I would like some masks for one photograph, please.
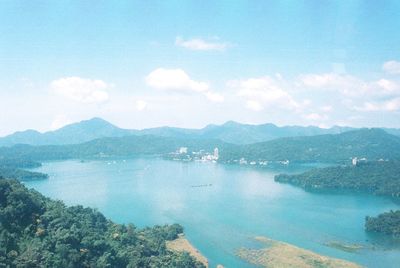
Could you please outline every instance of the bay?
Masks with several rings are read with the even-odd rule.
[[[273,182],[273,177],[283,170],[249,168],[205,162],[183,162],[171,161],[155,158],[137,158],[99,161],[81,161],[75,160],[47,162],[35,170],[49,174],[49,180],[31,181],[25,182],[26,186],[37,190],[46,196],[64,201],[68,205],[82,205],[96,208],[114,221],[121,223],[134,223],[138,228],[158,224],[178,223],[184,226],[187,238],[209,259],[211,268],[220,263],[226,267],[253,267],[235,256],[235,251],[242,247],[260,247],[252,238],[256,236],[265,236],[311,250],[317,253],[355,262],[368,267],[396,267],[400,260],[400,250],[394,243],[378,236],[368,235],[364,230],[364,219],[367,214],[373,216],[391,209],[399,209],[400,205],[390,198],[361,194],[311,193],[290,185]],[[348,252],[325,245],[331,242],[338,242],[348,244],[361,244],[365,248],[355,252]],[[292,167],[282,171],[297,172],[310,167]]]

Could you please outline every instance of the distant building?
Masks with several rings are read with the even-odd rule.
[[[219,152],[218,148],[215,148],[214,150],[214,154],[213,157],[214,155],[214,160],[218,160],[219,156]]]
[[[355,166],[360,165],[358,164],[363,164],[367,163],[367,158],[360,158],[360,159],[356,157],[355,156],[352,160],[352,165]]]
[[[179,154],[187,154],[188,150],[188,148],[186,147],[180,147],[179,150]]]

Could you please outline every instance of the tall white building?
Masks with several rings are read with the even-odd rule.
[[[219,152],[218,148],[215,148],[214,151],[214,155],[213,155],[215,160],[217,160],[219,157]]]
[[[188,148],[186,147],[180,147],[179,152],[181,154],[187,154],[188,150]]]

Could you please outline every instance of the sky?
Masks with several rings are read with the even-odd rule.
[[[178,127],[199,128],[209,124],[221,124],[230,120],[251,124],[272,123],[279,125],[313,125],[324,127],[339,125],[358,127],[400,127],[400,11],[400,1],[360,1],[354,0],[332,1],[124,1],[36,1],[0,0],[0,136],[31,128],[42,131],[54,130],[69,123],[96,117],[101,117],[121,127],[138,129],[168,125]]]

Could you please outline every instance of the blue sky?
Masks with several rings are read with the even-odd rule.
[[[231,120],[247,123],[266,123],[329,126],[335,125],[400,127],[400,33],[400,1],[0,1],[0,107],[4,110],[0,114],[0,136],[30,127],[43,131],[56,128],[68,123],[99,116],[125,128],[141,128],[165,125],[185,127],[202,127],[210,123],[221,123]]]

